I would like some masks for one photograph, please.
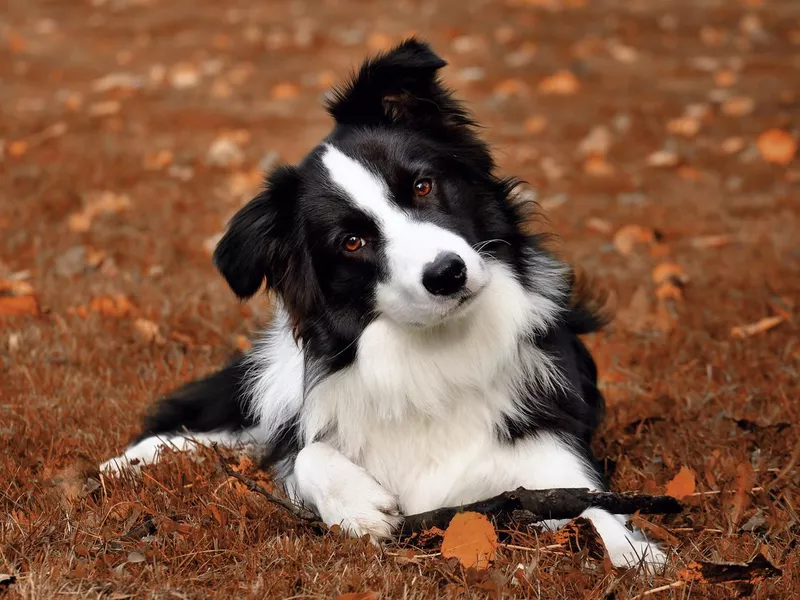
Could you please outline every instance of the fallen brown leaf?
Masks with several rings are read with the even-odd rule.
[[[671,167],[677,165],[679,162],[679,158],[676,153],[666,150],[660,150],[650,154],[646,159],[647,165],[653,167]]]
[[[724,115],[732,117],[742,117],[751,114],[755,107],[755,101],[753,98],[746,96],[733,96],[724,101],[721,106],[721,111]]]
[[[736,326],[732,327],[731,332],[731,336],[738,338],[744,338],[768,331],[781,324],[785,319],[781,316],[773,316],[771,317],[766,317],[754,323]]]
[[[0,280],[0,296],[26,296],[33,295],[34,289],[32,285],[26,281],[19,279],[21,280]]]
[[[77,232],[84,232],[89,231],[94,218],[100,215],[107,214],[113,214],[127,210],[132,206],[129,197],[124,194],[120,194],[110,191],[104,191],[89,194],[82,210],[69,216],[68,223],[70,230]]]
[[[472,512],[464,512],[456,515],[450,523],[443,536],[441,551],[444,558],[455,558],[466,568],[474,567],[486,568],[495,557],[497,546],[497,535],[493,526],[485,515]]]
[[[739,152],[746,146],[745,140],[741,137],[737,136],[733,136],[725,139],[720,145],[722,152],[726,154],[734,154]]]
[[[716,86],[723,88],[731,87],[735,84],[737,80],[737,76],[735,72],[729,69],[724,69],[719,71],[714,74],[714,82]]]
[[[611,232],[614,226],[607,220],[595,217],[593,217],[586,220],[586,228],[593,231],[606,234]]]
[[[694,137],[700,131],[700,120],[698,119],[687,116],[682,116],[668,121],[666,128],[668,133],[688,138]]]
[[[97,312],[106,317],[126,317],[135,314],[137,309],[126,296],[118,294],[117,295],[94,298],[90,303],[88,309]]]
[[[675,477],[666,485],[665,494],[674,497],[679,500],[681,500],[693,494],[696,490],[695,475],[693,471],[687,467],[683,466]]]
[[[137,318],[133,323],[133,327],[139,337],[144,341],[149,343],[153,343],[157,345],[163,345],[166,341],[157,324],[149,320],[141,318]]]
[[[774,164],[785,166],[789,164],[793,159],[797,150],[797,145],[793,137],[788,132],[775,128],[766,131],[759,135],[756,142],[757,147],[765,161]]]
[[[714,235],[700,236],[692,239],[691,243],[694,248],[701,249],[716,248],[728,245],[734,242],[736,239],[733,235],[727,234]]]
[[[755,483],[756,478],[752,463],[748,460],[740,463],[737,467],[737,474],[735,482],[735,491],[733,496],[730,501],[729,513],[731,529],[735,529],[739,523],[744,510],[749,502],[749,494]]]
[[[651,538],[669,545],[670,546],[676,546],[680,543],[679,539],[665,528],[645,519],[637,514],[630,517],[631,523],[638,529],[644,532]]]
[[[580,83],[576,76],[569,70],[562,70],[542,80],[538,85],[538,89],[542,94],[551,95],[572,95],[578,92],[580,88]]]
[[[281,100],[287,100],[297,98],[300,94],[300,89],[297,84],[290,82],[282,82],[272,86],[271,94],[274,99]]]
[[[652,271],[651,275],[654,282],[657,285],[667,282],[673,281],[682,284],[688,283],[689,279],[682,266],[677,264],[664,262],[656,266]]]
[[[542,133],[547,128],[548,122],[545,116],[539,115],[534,115],[527,118],[524,122],[523,127],[526,133],[536,135]]]
[[[604,177],[612,175],[615,171],[613,166],[602,156],[598,155],[592,155],[584,162],[583,169],[589,175],[597,177]]]
[[[613,244],[619,253],[625,255],[631,255],[636,245],[650,244],[654,242],[656,238],[653,230],[638,225],[630,224],[624,226],[617,231],[613,239]]]
[[[38,314],[38,304],[36,298],[32,296],[0,296],[0,317],[13,317],[27,315],[34,315]]]

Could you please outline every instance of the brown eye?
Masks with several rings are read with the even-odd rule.
[[[345,236],[342,246],[345,251],[350,252],[355,252],[362,248],[366,245],[366,241],[364,239],[354,235],[350,235],[346,237]]]
[[[418,180],[414,183],[414,189],[416,197],[425,197],[431,192],[433,183],[430,179],[426,178]]]

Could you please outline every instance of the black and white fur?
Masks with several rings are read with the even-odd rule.
[[[604,489],[604,481],[589,445],[603,410],[594,361],[578,336],[598,328],[602,321],[574,294],[572,272],[543,248],[540,238],[524,233],[522,209],[511,198],[515,181],[497,178],[488,147],[477,137],[471,117],[440,83],[436,72],[446,64],[424,43],[412,39],[363,65],[351,81],[337,91],[328,108],[336,123],[331,134],[296,166],[279,168],[268,177],[266,189],[236,214],[215,252],[215,263],[239,298],[253,297],[265,281],[276,297],[274,320],[250,353],[205,379],[189,384],[159,402],[139,438],[122,455],[102,465],[107,472],[154,460],[165,445],[184,450],[199,442],[259,443],[269,450],[276,474],[293,498],[315,508],[325,523],[378,540],[388,539],[405,514],[480,500],[514,488],[586,487]],[[602,536],[614,565],[664,564],[663,551],[625,527],[625,520],[597,508],[584,512]]]

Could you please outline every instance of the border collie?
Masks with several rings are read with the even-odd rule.
[[[366,61],[349,82],[335,91],[327,107],[335,122],[332,132],[296,166],[282,166],[269,175],[264,190],[235,215],[214,253],[215,264],[239,299],[251,298],[265,282],[276,298],[274,319],[251,352],[207,378],[187,384],[158,403],[137,440],[122,455],[103,464],[108,472],[156,460],[161,448],[190,449],[196,442],[256,443],[268,450],[269,461],[291,498],[315,509],[326,525],[338,524],[354,535],[385,541],[407,514],[476,501],[516,488],[586,487],[605,490],[604,478],[589,445],[604,409],[594,361],[578,336],[598,329],[604,322],[587,294],[580,294],[571,270],[547,251],[542,238],[525,232],[523,208],[514,199],[515,180],[498,177],[488,146],[477,136],[474,119],[440,82],[437,73],[446,63],[424,43],[411,38],[389,52]],[[601,535],[614,566],[662,566],[666,555],[640,533],[627,530],[624,519],[592,507],[584,513]]]

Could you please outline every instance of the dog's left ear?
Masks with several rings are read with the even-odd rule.
[[[351,80],[335,90],[327,106],[329,112],[339,124],[360,125],[386,125],[397,123],[422,126],[439,123],[466,124],[471,122],[465,112],[438,80],[437,71],[447,64],[424,42],[412,38],[403,42],[389,52],[367,60]]]
[[[266,278],[268,287],[273,287],[285,272],[290,259],[288,255],[296,205],[299,177],[292,167],[279,167],[267,179],[265,189],[235,214],[214,252],[214,263],[236,295],[242,299],[250,298],[259,290]]]

